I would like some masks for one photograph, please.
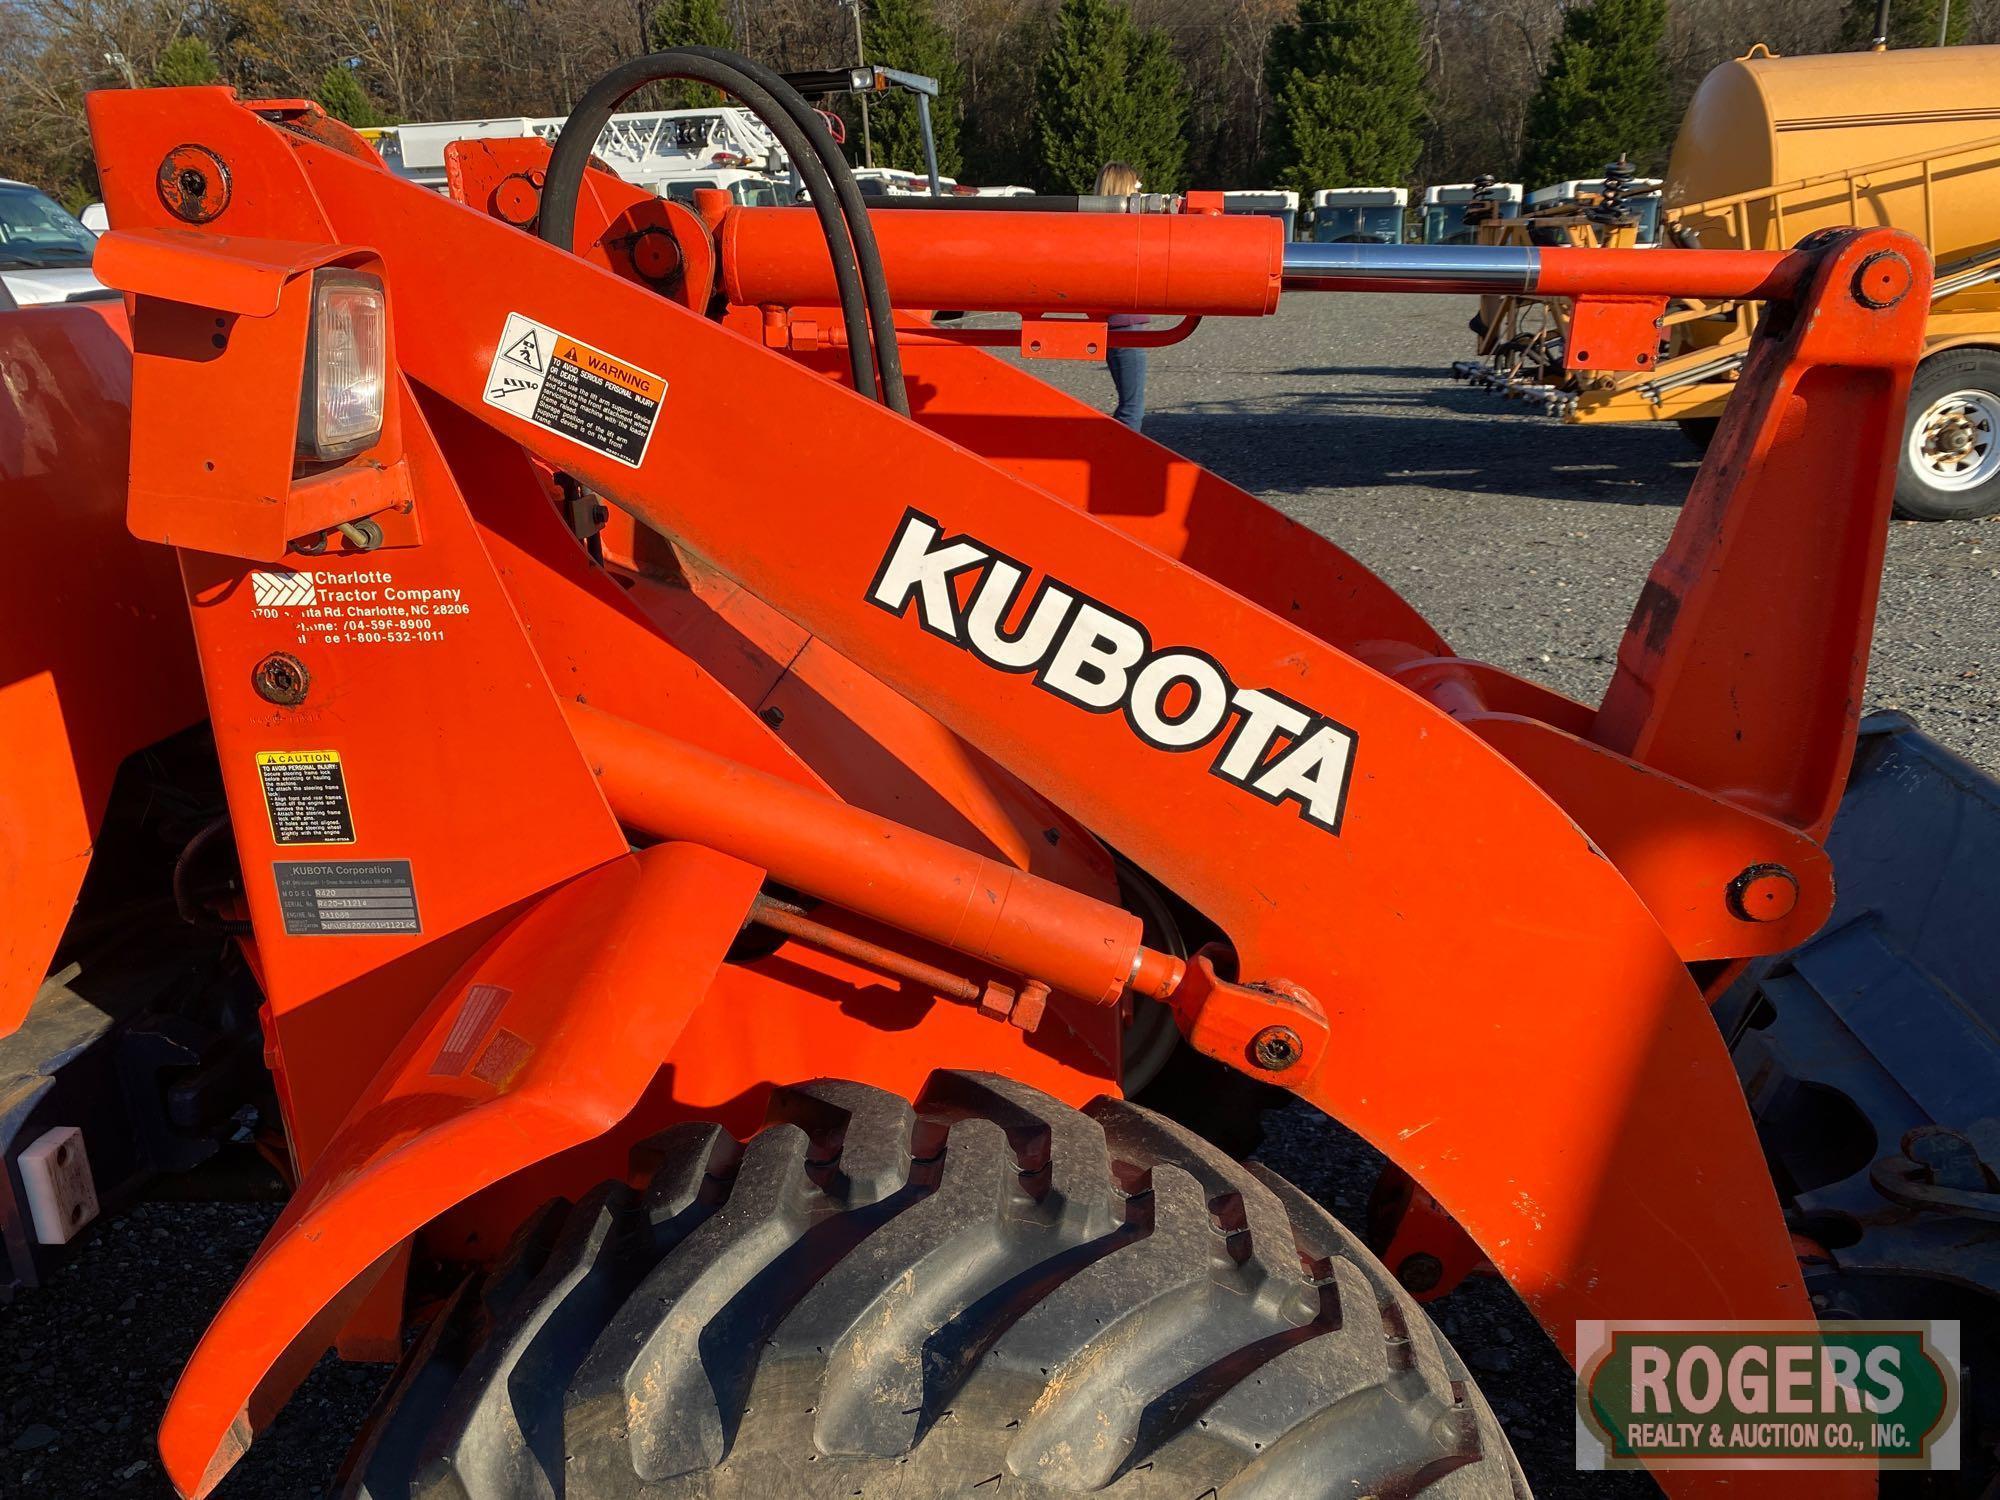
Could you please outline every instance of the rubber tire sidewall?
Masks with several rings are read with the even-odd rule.
[[[2000,348],[1954,347],[1924,359],[1916,370],[1897,448],[1895,509],[1904,518],[1929,521],[1976,521],[2000,512],[2000,470],[1976,487],[1956,492],[1936,489],[1917,474],[1909,458],[1910,437],[1921,414],[1935,402],[1957,390],[1974,389],[1990,393],[2000,405]]]

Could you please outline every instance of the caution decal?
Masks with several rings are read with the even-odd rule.
[[[355,833],[342,760],[337,749],[290,751],[258,751],[255,758],[274,842],[281,845],[354,843]]]
[[[636,469],[642,463],[668,386],[664,378],[519,314],[509,314],[490,368],[484,398],[485,402]]]

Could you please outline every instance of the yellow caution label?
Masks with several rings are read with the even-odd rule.
[[[322,844],[352,844],[355,840],[353,817],[340,751],[326,749],[256,752],[255,757],[274,843],[281,845]]]

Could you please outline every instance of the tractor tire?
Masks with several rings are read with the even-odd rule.
[[[1896,510],[1905,518],[1923,520],[1976,520],[2000,513],[2000,350],[1963,347],[1942,351],[1919,364],[1910,393],[1898,461],[1895,495]]]
[[[1713,441],[1719,427],[1719,418],[1712,417],[1675,418],[1675,425],[1688,443],[1699,452],[1705,453]]]
[[[1529,1490],[1491,1411],[1428,1318],[1345,1230],[1301,1193],[1134,1104],[1101,1099],[1082,1112],[995,1075],[938,1072],[914,1103],[862,1084],[821,1081],[775,1091],[764,1128],[741,1146],[717,1125],[680,1125],[648,1143],[649,1187],[608,1184],[529,1223],[496,1270],[464,1287],[412,1350],[350,1462],[342,1493],[351,1500],[609,1500],[613,1497],[1108,1496],[1293,1500],[1317,1496],[1524,1497]]]

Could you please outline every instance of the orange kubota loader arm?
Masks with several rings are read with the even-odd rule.
[[[1533,695],[1408,643],[1322,638],[1244,567],[1226,584],[1115,523],[651,292],[205,91],[97,96],[92,117],[115,223],[106,272],[137,295],[133,504],[184,556],[232,807],[260,808],[254,746],[350,732],[378,754],[420,722],[426,765],[474,767],[482,800],[532,786],[533,859],[453,877],[450,847],[502,848],[458,800],[423,787],[394,802],[395,838],[433,858],[396,873],[468,931],[581,869],[625,863],[619,826],[647,828],[642,788],[692,740],[714,755],[750,759],[740,719],[667,713],[607,737],[572,705],[592,687],[535,670],[536,621],[493,592],[456,634],[445,678],[373,643],[305,638],[249,587],[256,573],[305,561],[290,540],[342,520],[381,517],[381,551],[330,551],[309,564],[319,588],[362,589],[386,572],[445,588],[489,569],[465,522],[480,506],[442,471],[422,406],[445,402],[601,492],[897,689],[1063,806],[1206,915],[1227,938],[1226,974],[1198,961],[1170,996],[1199,1046],[1284,1084],[1363,1133],[1447,1206],[1566,1346],[1580,1317],[1791,1320],[1811,1316],[1742,1096],[1681,948],[1766,952],[1824,911],[1824,869],[1809,867],[1817,793],[1846,755],[1887,501],[1886,452],[1918,345],[1925,267],[1904,236],[1868,231],[1750,267],[1791,315],[1769,319],[1738,402],[1621,654],[1620,684],[1596,722],[1538,720]],[[537,1105],[561,1127],[501,1167],[568,1145],[636,1086],[550,1071],[533,1020],[483,1083],[430,1084],[413,1039],[375,1096],[402,1100],[394,1119],[358,1111],[236,1294],[177,1395],[163,1442],[176,1482],[204,1493],[263,1415],[253,1397],[286,1344],[424,1213],[491,1179],[492,1160],[454,1170],[440,1135],[469,1107],[504,1115],[525,1079],[558,1098],[603,1086],[591,1109]],[[275,407],[295,287],[329,264],[379,278],[387,293],[409,445],[335,480],[278,472],[267,495],[207,474],[234,460],[221,442],[145,430],[146,391],[255,415]],[[279,991],[308,989],[335,1015],[321,972],[330,959],[357,991],[408,947],[304,938],[287,929],[273,869],[285,856],[252,840],[242,850],[260,948]],[[1762,838],[1792,854],[1794,901],[1751,911],[1748,891],[1668,898],[1689,867],[1712,875]],[[1654,251],[1545,266],[1572,286],[1650,297],[1701,263]],[[250,691],[274,653],[331,688],[320,727]],[[1758,601],[1756,573],[1786,524],[1825,531],[1781,598]],[[1786,699],[1717,709],[1715,687],[1736,669],[1757,687],[1817,659]],[[192,218],[154,185],[193,149],[213,162]],[[744,407],[788,414],[787,444],[729,440]],[[1681,849],[1673,809],[1702,806],[1723,850]],[[546,404],[506,362],[527,333],[530,375],[570,365]],[[1817,738],[1808,763],[1789,771],[1772,738],[1787,721]],[[397,1177],[389,1223],[368,1187],[420,1151],[431,1168]],[[1866,1476],[1817,1475],[1798,1493],[1860,1493]],[[687,971],[699,984],[720,951],[690,932]],[[463,977],[519,965],[505,935]],[[484,734],[453,724],[439,682],[467,701]],[[453,1013],[433,1009],[422,1030],[449,1050]],[[565,995],[574,1021],[623,996]],[[340,1265],[315,1267],[313,1237],[339,1239]],[[1806,456],[1819,493],[1798,491],[1786,469]],[[584,370],[629,395],[579,397]],[[708,904],[727,908],[749,894],[718,881]],[[799,778],[767,753],[760,775]]]

